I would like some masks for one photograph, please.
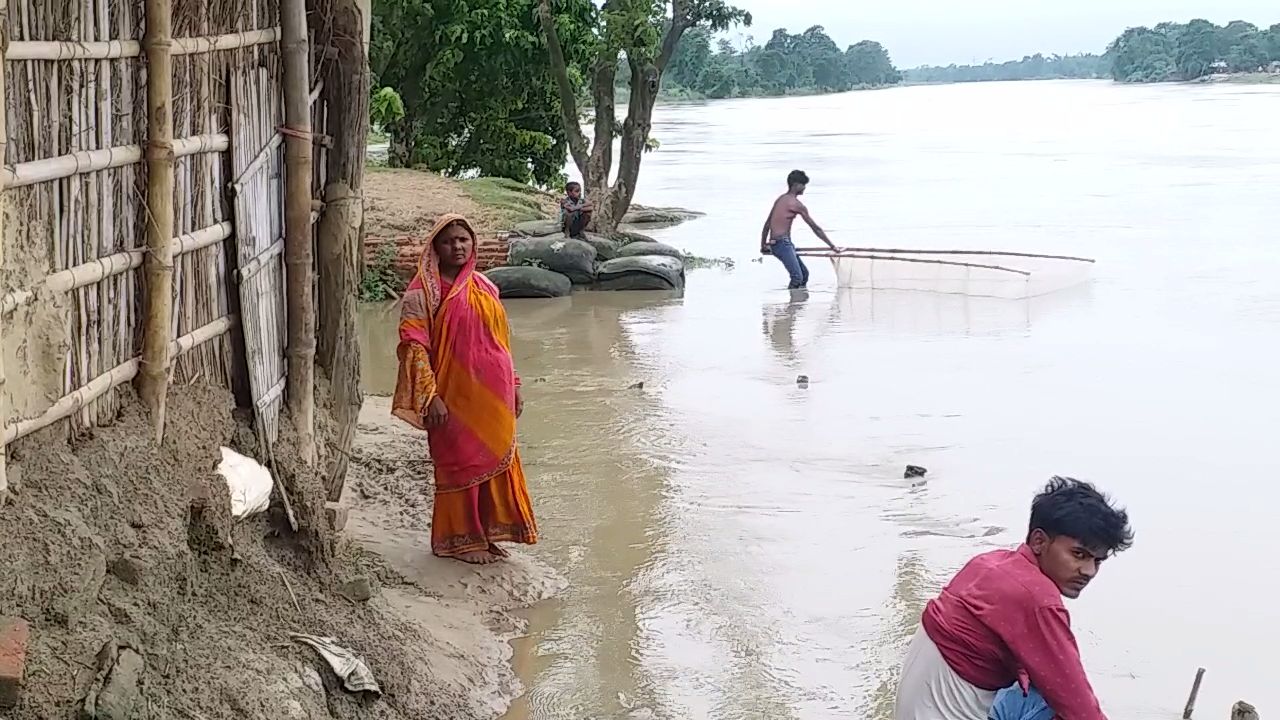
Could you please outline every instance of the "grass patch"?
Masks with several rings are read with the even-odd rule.
[[[510,224],[529,221],[546,219],[550,217],[549,209],[556,202],[549,193],[519,182],[504,178],[482,177],[460,181],[460,187],[465,194],[476,203],[492,211],[504,222]]]
[[[366,264],[365,271],[359,286],[359,300],[366,302],[379,302],[398,297],[404,290],[406,285],[395,271],[396,249],[394,243],[387,243],[380,248],[371,262]]]
[[[733,270],[735,267],[735,262],[732,258],[726,257],[705,257],[699,256],[686,252],[682,252],[682,260],[684,261],[686,269],[692,270],[695,269],[718,268],[726,270]]]

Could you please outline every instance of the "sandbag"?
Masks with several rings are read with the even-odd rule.
[[[502,298],[551,298],[568,296],[572,291],[572,283],[565,275],[542,268],[526,266],[522,267],[503,267],[493,268],[484,275],[498,287]]]
[[[641,241],[627,244],[618,250],[617,255],[621,257],[630,257],[650,255],[673,257],[683,259],[682,253],[674,247],[656,241]]]
[[[662,255],[642,255],[644,256],[620,257],[602,264],[597,275],[599,289],[604,290],[683,290],[685,278],[684,265],[680,259]]]
[[[596,249],[590,244],[580,240],[557,237],[548,238],[519,238],[511,240],[509,248],[509,264],[515,266],[530,266],[539,267],[565,275],[575,284],[590,284],[594,282],[596,274]]]

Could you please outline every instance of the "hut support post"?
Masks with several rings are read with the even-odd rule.
[[[363,35],[364,21],[360,0],[328,0],[328,12],[320,13],[330,24],[319,33],[337,49],[337,60],[328,64],[322,99],[326,104],[334,144],[328,151],[324,210],[318,230],[319,361],[330,380],[338,447],[324,476],[328,501],[338,501],[341,496],[362,398],[359,382],[360,355],[356,329],[356,300],[362,244],[363,207],[362,190],[368,128],[369,75]]]
[[[174,167],[172,99],[172,39],[171,20],[172,0],[145,0],[145,32],[143,47],[147,62],[148,141],[146,146],[147,180],[146,202],[147,210],[146,244],[147,250],[144,262],[145,294],[141,365],[138,377],[138,392],[151,412],[156,441],[163,440],[169,364],[169,351],[173,298],[172,239],[174,222]]]
[[[287,338],[286,344],[287,366],[286,402],[297,431],[300,455],[309,467],[315,464],[314,429],[314,390],[315,318],[313,295],[312,225],[311,220],[312,149],[310,95],[309,44],[305,0],[280,0],[285,116],[285,242]]]
[[[0,5],[0,166],[5,163],[7,148],[7,102],[5,76],[5,55],[8,43],[8,13],[7,2]],[[7,463],[7,444],[0,438],[0,509],[6,504],[8,496]],[[8,394],[4,386],[6,381],[3,357],[0,353],[0,425],[9,417],[7,403],[3,400]],[[4,264],[3,242],[5,230],[5,205],[3,179],[0,177],[0,269]],[[2,336],[7,318],[4,313],[0,313],[0,336]]]

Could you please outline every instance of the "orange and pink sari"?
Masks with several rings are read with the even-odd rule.
[[[536,543],[537,529],[516,444],[516,388],[520,385],[510,350],[508,321],[496,287],[476,270],[475,232],[463,216],[450,214],[440,218],[428,237],[415,275],[402,300],[398,350],[399,370],[392,406],[393,415],[422,430],[429,403],[438,396],[449,410],[444,425],[428,429],[429,452],[434,465],[435,497],[432,527],[432,549],[436,555],[450,557],[489,550],[498,542]],[[441,276],[434,241],[438,234],[454,223],[462,225],[473,237],[472,256],[451,284]]]

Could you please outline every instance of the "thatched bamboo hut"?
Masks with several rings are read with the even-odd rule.
[[[132,381],[149,408],[157,438],[163,437],[165,396],[187,382],[212,382],[235,391],[242,405],[252,408],[264,458],[276,441],[282,411],[295,424],[304,460],[326,462],[332,495],[340,486],[359,401],[354,302],[362,215],[360,193],[367,122],[366,22],[358,0],[139,0],[0,0],[0,158],[0,408],[4,445],[60,422],[71,435],[112,421],[130,396],[121,390]],[[311,449],[315,419],[313,365],[329,378],[340,437],[337,451]],[[0,463],[0,505],[5,492],[4,465]]]

